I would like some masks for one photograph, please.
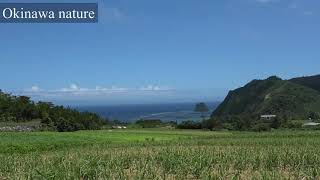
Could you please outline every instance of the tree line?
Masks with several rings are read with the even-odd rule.
[[[35,102],[30,99],[30,97],[24,96],[16,96],[9,94],[5,93],[0,90],[0,122],[26,122],[34,120],[40,120],[43,126],[49,130],[54,130],[62,132],[65,131],[90,130],[100,129],[104,124],[105,126],[106,121],[98,115],[94,113],[86,112],[80,112],[69,107],[57,106],[50,102]]]
[[[285,115],[279,115],[276,117],[268,120],[262,119],[259,115],[246,113],[247,114],[235,115],[217,116],[213,116],[208,119],[201,121],[184,121],[178,124],[176,128],[183,129],[200,129],[219,130],[223,130],[246,131],[254,131],[258,132],[265,131],[269,131],[273,129],[299,129],[303,128],[303,121],[294,121],[289,118]],[[314,122],[319,122],[319,118],[318,114],[309,113],[311,118]],[[320,127],[317,126],[312,129],[320,129]]]

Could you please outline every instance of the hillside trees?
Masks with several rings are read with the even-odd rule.
[[[49,102],[41,102],[35,103],[31,101],[29,97],[23,96],[14,96],[0,91],[0,122],[12,121],[17,122],[25,122],[33,120],[40,120],[42,124],[51,129],[59,131],[68,131],[85,130],[89,130],[98,129],[107,122],[96,114],[88,112],[80,112],[70,108],[66,108],[62,106],[56,106]]]

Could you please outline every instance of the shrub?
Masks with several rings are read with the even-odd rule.
[[[253,131],[257,132],[270,131],[271,129],[269,125],[269,124],[264,123],[261,123],[254,125],[252,129]]]
[[[177,128],[180,129],[200,129],[202,128],[202,124],[200,122],[188,121],[184,121],[182,122],[179,124],[178,124]]]

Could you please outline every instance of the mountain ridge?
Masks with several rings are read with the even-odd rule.
[[[318,91],[320,91],[320,73],[319,75],[307,76],[295,78],[290,79],[289,81],[294,83],[298,84],[314,89]]]
[[[310,114],[320,114],[320,74],[315,76],[300,77],[287,80],[284,80],[276,76],[272,76],[264,80],[254,80],[240,88],[230,91],[225,99],[212,114],[212,117],[235,116],[248,114],[258,116],[265,114],[273,114],[285,117],[288,119],[308,119]]]

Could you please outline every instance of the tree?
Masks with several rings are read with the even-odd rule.
[[[280,128],[283,123],[283,122],[280,117],[275,117],[277,118],[274,118],[270,126],[272,128],[276,129]]]
[[[320,117],[319,113],[314,112],[310,112],[309,114],[309,118],[312,120],[319,120],[320,118]]]
[[[143,128],[155,128],[161,126],[163,124],[164,124],[161,120],[157,119],[149,119],[145,120],[141,119],[141,120],[136,121],[136,124],[141,126]]]
[[[252,130],[257,132],[268,131],[270,130],[270,126],[268,124],[264,123],[260,123],[255,125],[252,127]]]
[[[200,122],[188,121],[184,121],[182,122],[179,124],[178,124],[177,128],[180,129],[201,129],[201,124]]]
[[[202,127],[208,129],[212,130],[214,129],[218,129],[222,128],[222,124],[220,120],[217,118],[211,118],[211,119],[203,121],[202,123]]]
[[[66,108],[62,106],[56,106],[51,103],[43,102],[34,103],[29,97],[25,96],[13,96],[9,94],[4,93],[0,90],[0,122],[11,122],[9,121],[21,122],[30,121],[35,119],[40,120],[43,125],[59,131],[68,131],[85,130],[98,129],[102,127],[106,122],[101,117],[96,114],[88,112],[80,112],[76,110],[70,108]]]

